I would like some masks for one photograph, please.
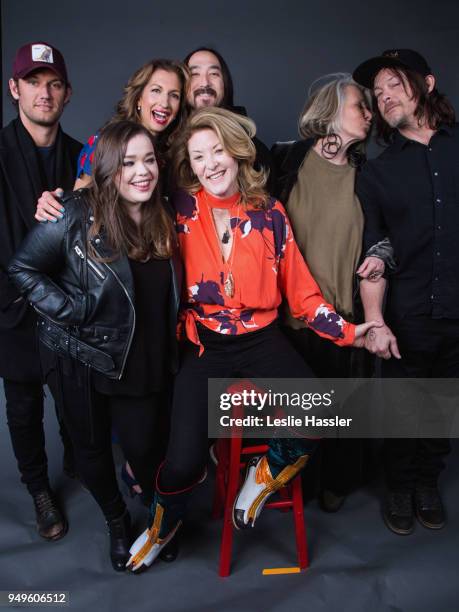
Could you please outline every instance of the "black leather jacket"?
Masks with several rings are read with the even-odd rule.
[[[38,323],[40,340],[57,353],[69,355],[113,379],[121,379],[134,333],[136,321],[133,279],[127,257],[123,256],[107,264],[95,261],[87,255],[87,233],[93,218],[84,196],[84,189],[63,196],[62,201],[65,206],[64,220],[54,223],[36,224],[16,253],[8,268],[9,277],[40,315]],[[179,255],[177,251],[170,260],[172,272],[172,284],[168,325],[171,339],[171,371],[176,372],[178,362],[175,335],[177,315],[179,306],[182,269]],[[104,243],[103,234],[92,239],[92,246],[104,258],[112,253]]]

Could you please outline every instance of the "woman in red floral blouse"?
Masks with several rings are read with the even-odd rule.
[[[255,125],[248,119],[219,108],[202,108],[192,116],[177,141],[174,158],[176,182],[183,189],[171,198],[177,217],[177,229],[185,272],[183,303],[179,331],[184,341],[182,364],[175,382],[170,438],[166,458],[158,473],[155,499],[152,505],[149,526],[139,537],[131,548],[130,570],[135,571],[151,564],[180,526],[189,493],[205,474],[208,444],[207,423],[207,378],[251,377],[294,378],[312,377],[312,373],[278,329],[278,308],[283,297],[287,299],[293,315],[303,320],[317,333],[341,346],[361,346],[366,332],[374,323],[355,326],[342,319],[324,299],[297,247],[283,206],[265,192],[266,174],[254,170],[255,149],[251,139],[255,133]],[[297,438],[272,442],[268,456],[261,458],[258,466],[267,492],[275,489],[301,469],[317,445],[317,440]]]

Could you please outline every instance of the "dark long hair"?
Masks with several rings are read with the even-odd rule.
[[[233,82],[229,68],[226,62],[219,52],[212,48],[203,46],[195,49],[186,56],[183,63],[188,67],[191,56],[198,52],[203,51],[211,53],[216,56],[221,66],[224,89],[224,95],[221,104],[218,106],[231,110],[234,104]]]
[[[429,93],[427,85],[424,77],[419,73],[408,69],[397,67],[391,67],[387,69],[399,78],[406,93],[408,94],[407,84],[411,90],[413,98],[417,101],[417,106],[415,111],[415,115],[419,122],[425,122],[428,127],[433,130],[437,130],[441,124],[452,125],[455,121],[455,112],[453,107],[445,95],[441,94],[436,87]],[[381,115],[375,99],[374,104],[374,108],[376,128],[376,134],[379,141],[385,143],[390,143],[397,129],[388,125]]]
[[[142,125],[129,121],[119,121],[110,123],[101,130],[94,156],[92,182],[88,190],[88,202],[93,212],[94,220],[87,235],[91,239],[102,232],[109,247],[115,252],[113,257],[102,259],[95,253],[90,241],[88,247],[92,256],[102,261],[112,261],[124,253],[135,260],[144,261],[151,257],[160,258],[167,258],[171,256],[176,240],[172,221],[164,206],[160,193],[160,189],[157,185],[150,200],[142,205],[142,215],[140,227],[135,224],[128,214],[127,209],[123,204],[116,182],[116,177],[123,167],[123,161],[129,141],[136,136],[143,135],[149,138],[154,148],[154,140],[152,134]]]

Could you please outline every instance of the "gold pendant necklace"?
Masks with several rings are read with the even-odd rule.
[[[231,298],[234,297],[235,290],[234,289],[234,279],[232,273],[232,271],[230,270],[225,281],[224,282],[224,291],[227,296]]]
[[[237,233],[236,230],[233,234],[233,243],[230,261],[226,262],[222,253],[222,262],[230,268],[223,283],[224,294],[230,298],[233,298],[235,294],[235,283],[232,270],[236,248],[236,243]],[[216,223],[211,208],[208,203],[206,191],[204,189],[204,194],[207,207],[213,223],[215,233],[219,242],[221,241],[216,227]],[[222,244],[227,244],[230,238],[231,222],[231,211],[230,213],[230,224],[229,229],[226,230],[221,240]],[[240,220],[239,216],[241,203],[239,199],[235,229],[237,229]]]
[[[226,262],[229,268],[229,270],[225,281],[224,282],[224,292],[228,297],[233,298],[235,293],[235,284],[233,275],[232,270],[234,259],[237,243],[236,239],[237,237],[237,230],[239,222],[239,217],[240,201],[238,204],[237,220],[236,221],[235,230],[233,234],[233,243],[232,247],[231,260],[230,262]]]

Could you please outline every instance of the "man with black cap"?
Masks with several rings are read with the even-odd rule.
[[[29,230],[34,224],[35,203],[42,191],[60,186],[71,190],[75,179],[76,164],[81,144],[61,131],[59,121],[71,93],[64,58],[58,49],[45,42],[25,44],[17,51],[13,65],[13,75],[9,82],[10,93],[18,112],[18,117],[0,131],[0,271],[0,375],[3,379],[9,430],[22,481],[27,487],[34,500],[39,534],[47,540],[58,540],[67,532],[67,522],[58,507],[48,479],[43,423],[43,392],[41,367],[35,331],[36,325],[35,311],[26,303],[6,275],[7,265]],[[64,469],[73,472],[73,455],[70,441],[61,425],[61,433],[64,443]]]
[[[459,377],[459,251],[456,244],[459,227],[459,131],[451,103],[436,89],[436,80],[426,60],[416,50],[392,49],[359,65],[353,76],[357,82],[373,90],[377,134],[388,146],[378,158],[367,162],[358,179],[357,192],[365,214],[365,243],[369,246],[388,236],[393,247],[397,267],[390,277],[376,282],[361,281],[361,292],[366,318],[383,321],[382,305],[386,287],[387,293],[384,326],[370,331],[366,340],[366,347],[382,358],[382,375],[386,378],[430,378]],[[445,525],[446,519],[438,488],[438,478],[444,466],[443,459],[450,449],[448,439],[391,439],[384,442],[384,461],[387,485],[383,514],[386,525],[394,532],[401,535],[410,534],[414,528],[414,515],[426,528],[439,529]]]

